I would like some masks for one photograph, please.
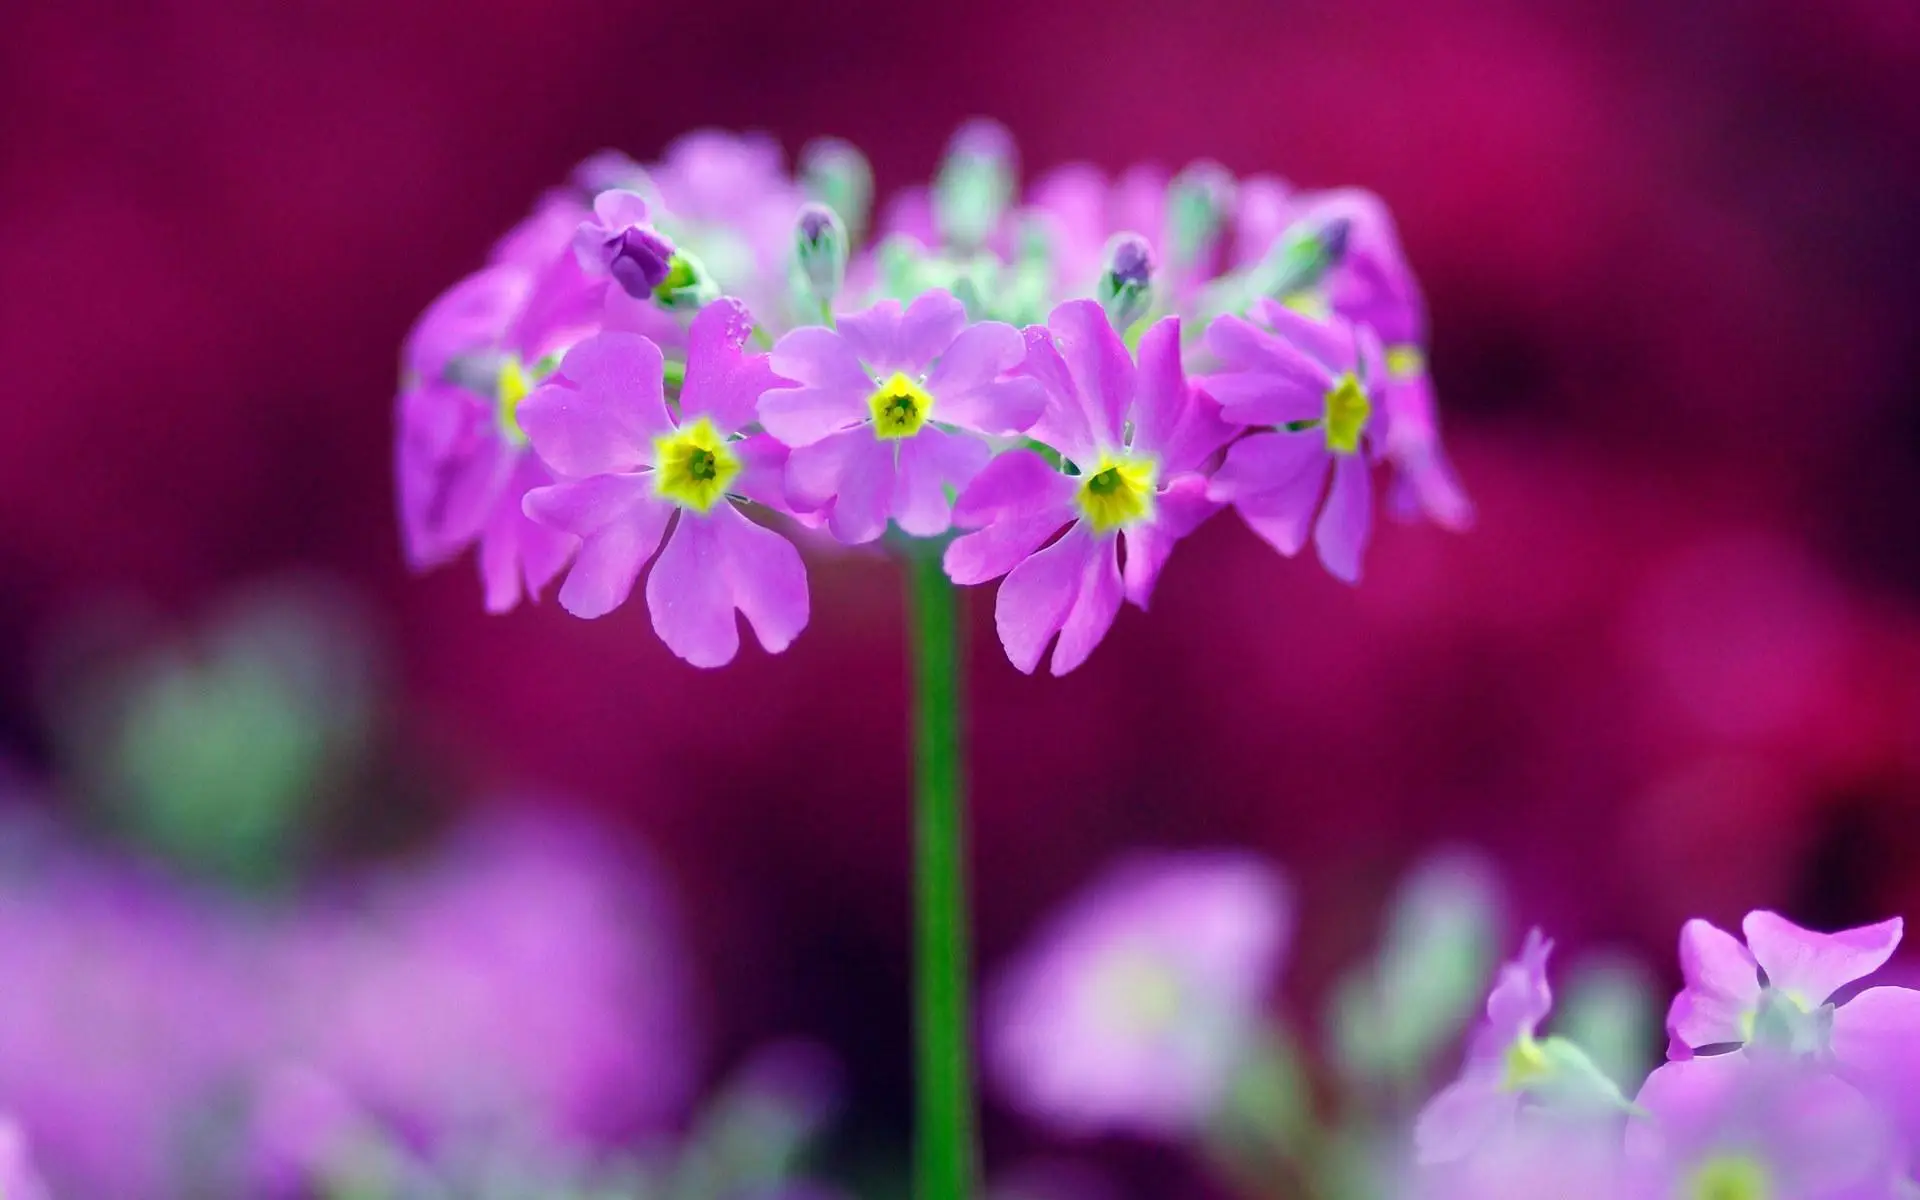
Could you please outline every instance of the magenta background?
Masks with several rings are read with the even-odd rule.
[[[400,658],[408,736],[464,788],[554,783],[627,820],[662,850],[687,898],[723,1048],[787,1030],[823,1035],[851,1060],[862,1102],[883,1107],[904,1097],[906,764],[898,580],[884,561],[813,556],[815,621],[791,652],[702,675],[668,656],[637,607],[585,624],[549,605],[490,620],[468,564],[416,581],[401,568],[387,467],[396,346],[412,316],[578,157],[609,144],[648,158],[678,131],[705,124],[852,137],[871,153],[884,189],[925,175],[957,120],[988,112],[1012,126],[1031,165],[1215,156],[1237,170],[1375,187],[1392,203],[1435,310],[1433,360],[1460,465],[1483,516],[1471,536],[1388,528],[1358,592],[1273,555],[1226,516],[1177,553],[1150,616],[1128,610],[1092,663],[1066,681],[1019,678],[991,642],[990,595],[972,598],[979,935],[989,963],[1120,846],[1233,842],[1258,846],[1295,871],[1306,910],[1294,995],[1360,950],[1389,881],[1426,847],[1465,840],[1496,851],[1526,911],[1578,945],[1620,938],[1665,957],[1680,919],[1774,904],[1816,924],[1920,912],[1920,160],[1920,9],[1908,0],[1544,4],[1392,0],[1335,4],[869,4],[93,3],[9,7],[0,57],[0,360],[8,365],[0,497],[0,753],[32,763],[45,750],[30,675],[43,635],[74,603],[132,588],[186,618],[236,583],[298,566],[344,574],[375,599]]]

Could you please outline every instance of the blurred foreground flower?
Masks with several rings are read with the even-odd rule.
[[[1261,1007],[1287,948],[1292,919],[1289,891],[1278,875],[1252,857],[1222,853],[1145,857],[1119,864],[1062,913],[1000,980],[988,1013],[985,1055],[1008,1099],[1038,1119],[1074,1134],[1120,1129],[1169,1137],[1193,1133],[1211,1116],[1261,1035]]]

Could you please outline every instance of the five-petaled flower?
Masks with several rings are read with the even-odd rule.
[[[988,321],[969,324],[963,305],[948,292],[932,290],[905,307],[893,300],[838,319],[837,328],[804,327],[785,334],[773,351],[774,370],[798,385],[770,390],[760,400],[759,415],[767,431],[790,447],[786,496],[797,511],[824,514],[828,528],[842,543],[859,544],[878,538],[891,518],[910,536],[933,537],[950,528],[953,492],[965,487],[993,456],[986,437],[1016,435],[1032,426],[1046,399],[1037,381],[1008,376],[1023,360],[1023,337],[1011,325]]]
[[[661,349],[638,334],[599,333],[570,350],[553,378],[521,403],[520,421],[541,457],[563,480],[527,494],[525,512],[536,521],[580,538],[580,553],[560,591],[560,603],[576,616],[598,617],[623,604],[648,561],[659,551],[646,585],[647,601],[655,631],[674,653],[700,667],[729,663],[738,649],[737,610],[771,653],[783,650],[804,627],[809,616],[806,576],[798,551],[781,535],[750,520],[737,507],[744,500],[778,503],[786,450],[764,435],[745,435],[758,396],[777,381],[765,355],[744,352],[753,325],[739,302],[723,299],[706,306],[692,322],[677,414],[668,408]]]
[[[1031,448],[1004,453],[980,473],[958,500],[954,523],[970,531],[948,546],[944,564],[954,582],[970,585],[1006,575],[996,601],[996,624],[1009,659],[1022,671],[1033,672],[1057,634],[1050,670],[1059,676],[1082,664],[1110,627],[1124,598],[1145,609],[1161,567],[1175,544],[1215,510],[1202,468],[1235,431],[1221,420],[1214,402],[1190,384],[1180,363],[1180,320],[1165,317],[1141,335],[1137,363],[1097,302],[1078,299],[1055,308],[1046,326],[1028,330],[1025,371],[1046,386],[1048,403],[1031,436],[1059,453],[1061,466]]]

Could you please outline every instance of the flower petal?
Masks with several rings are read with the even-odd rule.
[[[674,508],[649,496],[639,499],[618,516],[583,538],[580,549],[557,597],[563,608],[576,617],[591,619],[607,614],[625,602],[648,559],[655,555]]]
[[[1905,1125],[1909,1138],[1920,1134],[1920,1091],[1914,1084],[1920,1077],[1920,990],[1885,986],[1866,989],[1834,1011],[1831,1045],[1838,1072],[1891,1112]]]
[[[1156,322],[1141,336],[1137,349],[1137,388],[1130,414],[1133,430],[1130,448],[1165,462],[1167,448],[1175,432],[1185,419],[1193,398],[1181,361],[1180,322],[1178,316],[1167,316]]]
[[[1372,481],[1368,465],[1362,455],[1334,455],[1333,480],[1326,503],[1314,527],[1314,538],[1321,562],[1332,575],[1350,584],[1357,584],[1361,577],[1363,555],[1370,540],[1372,525]]]
[[[958,499],[954,513],[954,523],[966,528],[977,528],[995,520],[1070,508],[1077,486],[1073,478],[1065,475],[1040,455],[1030,450],[1014,450],[997,456],[977,474]]]
[[[914,299],[901,317],[891,358],[885,366],[886,371],[899,370],[923,376],[937,357],[949,350],[966,326],[967,319],[964,307],[950,292],[935,289],[922,294]]]
[[[787,467],[791,452],[785,445],[770,435],[761,433],[730,443],[729,449],[741,460],[742,470],[730,486],[730,492],[786,514],[791,509],[787,489]]]
[[[1136,376],[1134,361],[1100,305],[1091,299],[1070,300],[1053,309],[1047,324],[1074,384],[1076,397],[1096,445],[1115,449],[1123,445],[1123,428],[1135,396]]]
[[[1270,298],[1262,298],[1252,308],[1253,318],[1290,346],[1307,355],[1331,372],[1337,373],[1355,369],[1358,359],[1353,329],[1345,321],[1317,319],[1287,307]]]
[[[558,378],[538,387],[518,405],[517,419],[543,461],[560,475],[578,477],[610,472],[630,471],[652,462],[652,437],[671,426],[664,399],[661,350],[651,341],[630,333],[602,333],[578,344],[563,358]]]
[[[1084,522],[1077,522],[1061,538],[1015,566],[1001,584],[996,601],[996,628],[1011,664],[1024,673],[1032,674],[1049,644],[1070,615],[1097,543]]]
[[[873,541],[885,531],[896,485],[896,461],[891,444],[872,437],[863,429],[848,434],[849,446],[828,518],[828,530],[844,544],[855,545]]]
[[[1044,326],[1031,326],[1023,331],[1027,349],[1017,374],[1039,381],[1045,393],[1042,412],[1028,431],[1030,436],[1075,461],[1092,461],[1097,458],[1099,449],[1078,396],[1076,386],[1051,332]]]
[[[487,612],[498,614],[514,609],[523,595],[535,599],[563,568],[578,542],[573,535],[537,524],[522,512],[523,498],[530,490],[551,482],[551,476],[531,454],[520,453],[480,537],[479,566],[483,582]]]
[[[478,536],[514,468],[517,453],[495,433],[490,414],[473,394],[451,385],[429,384],[404,393],[400,400],[395,452],[396,487],[407,560],[414,570],[421,570],[453,558]]]
[[[526,516],[544,526],[582,537],[590,536],[612,522],[625,519],[636,505],[653,500],[653,480],[649,473],[605,474],[577,480],[568,480],[530,490],[523,499],[523,508]]]
[[[1517,1112],[1518,1094],[1501,1090],[1496,1080],[1468,1077],[1451,1084],[1430,1100],[1420,1113],[1415,1124],[1414,1137],[1418,1161],[1425,1166],[1460,1161],[1497,1136]]]
[[[1671,1039],[1670,1056],[1681,1057],[1673,1051],[1689,1052],[1706,1046],[1746,1042],[1749,1030],[1749,1022],[1759,1003],[1761,993],[1757,963],[1740,939],[1697,917],[1684,924],[1680,938],[1680,962],[1685,986],[1671,1004],[1666,1025]]]
[[[696,667],[717,667],[730,662],[738,650],[738,630],[728,563],[713,520],[684,509],[646,581],[647,602],[656,633],[673,653]]]
[[[731,433],[756,421],[758,401],[764,393],[787,382],[775,373],[768,354],[745,351],[755,325],[744,304],[732,297],[723,297],[703,307],[689,325],[685,380],[679,397],[683,422],[704,413],[722,433]]]
[[[1121,604],[1123,590],[1118,558],[1117,533],[1110,532],[1094,538],[1094,547],[1087,557],[1076,599],[1061,628],[1049,669],[1055,677],[1062,676],[1084,663],[1112,626]]]
[[[1268,371],[1250,371],[1237,373],[1217,373],[1198,378],[1195,383],[1217,402],[1222,418],[1231,423],[1254,426],[1280,426],[1291,422],[1319,420],[1324,412],[1327,384],[1303,384],[1299,380]]]
[[[792,450],[787,457],[784,492],[788,507],[799,513],[815,512],[827,507],[839,492],[853,460],[876,441],[866,428],[857,428],[831,435],[821,440]]]
[[[1771,986],[1799,1000],[1807,1008],[1819,1006],[1843,986],[1868,976],[1886,963],[1901,940],[1904,922],[1899,917],[1878,924],[1827,934],[1806,930],[1770,911],[1758,910],[1749,914],[1742,925],[1748,946]]]
[[[778,653],[786,649],[805,627],[809,617],[809,598],[805,566],[795,546],[779,533],[751,522],[730,504],[720,504],[710,514],[723,553],[734,604],[745,617],[766,652]]]
[[[1001,322],[983,322],[965,328],[936,363],[925,385],[934,398],[935,419],[991,435],[1009,435],[1026,431],[1037,420],[1046,403],[1046,389],[1036,380],[1024,377],[1004,378],[1006,373],[1020,366],[1026,355],[1026,342],[1018,330]]]
[[[1002,517],[973,532],[957,538],[948,545],[942,562],[951,582],[964,586],[981,583],[1008,573],[1033,555],[1046,541],[1075,518],[1071,508],[1062,506]]]
[[[952,504],[948,495],[963,490],[993,456],[990,448],[979,438],[968,434],[950,433],[928,425],[915,436],[899,442],[897,475],[891,507],[892,515],[903,531],[915,537],[931,537],[946,532],[952,524]]]

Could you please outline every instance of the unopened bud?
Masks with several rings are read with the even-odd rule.
[[[1258,293],[1283,299],[1314,287],[1345,257],[1351,232],[1351,221],[1344,217],[1335,217],[1315,227],[1309,227],[1303,222],[1286,232],[1259,268],[1257,286]]]
[[[868,225],[873,197],[873,176],[868,160],[852,143],[836,138],[822,138],[809,143],[801,152],[800,174],[806,193],[810,199],[828,206],[841,217],[853,238],[861,237]]]
[[[936,224],[944,240],[955,247],[969,250],[982,245],[998,225],[1015,192],[1018,156],[1011,134],[1001,124],[984,118],[967,122],[954,134],[935,182],[933,199]]]
[[[1218,243],[1233,207],[1236,185],[1233,174],[1216,162],[1201,160],[1183,169],[1170,183],[1168,201],[1171,218],[1171,258],[1184,270],[1202,261]]]
[[[1116,235],[1107,246],[1105,262],[1098,289],[1098,299],[1116,330],[1124,332],[1144,316],[1152,306],[1152,280],[1154,265],[1152,248],[1144,237],[1136,233],[1127,232]]]
[[[801,282],[812,299],[819,304],[828,306],[838,294],[843,282],[849,254],[847,229],[837,213],[830,205],[810,203],[802,207],[797,219],[794,244],[794,259]]]
[[[624,228],[604,242],[601,249],[602,261],[611,277],[630,295],[643,298],[661,286],[668,278],[676,251],[672,242],[649,226],[637,225]]]
[[[678,250],[670,258],[666,276],[653,290],[654,299],[665,308],[677,311],[688,311],[700,309],[719,296],[719,288],[699,259],[686,250]]]

